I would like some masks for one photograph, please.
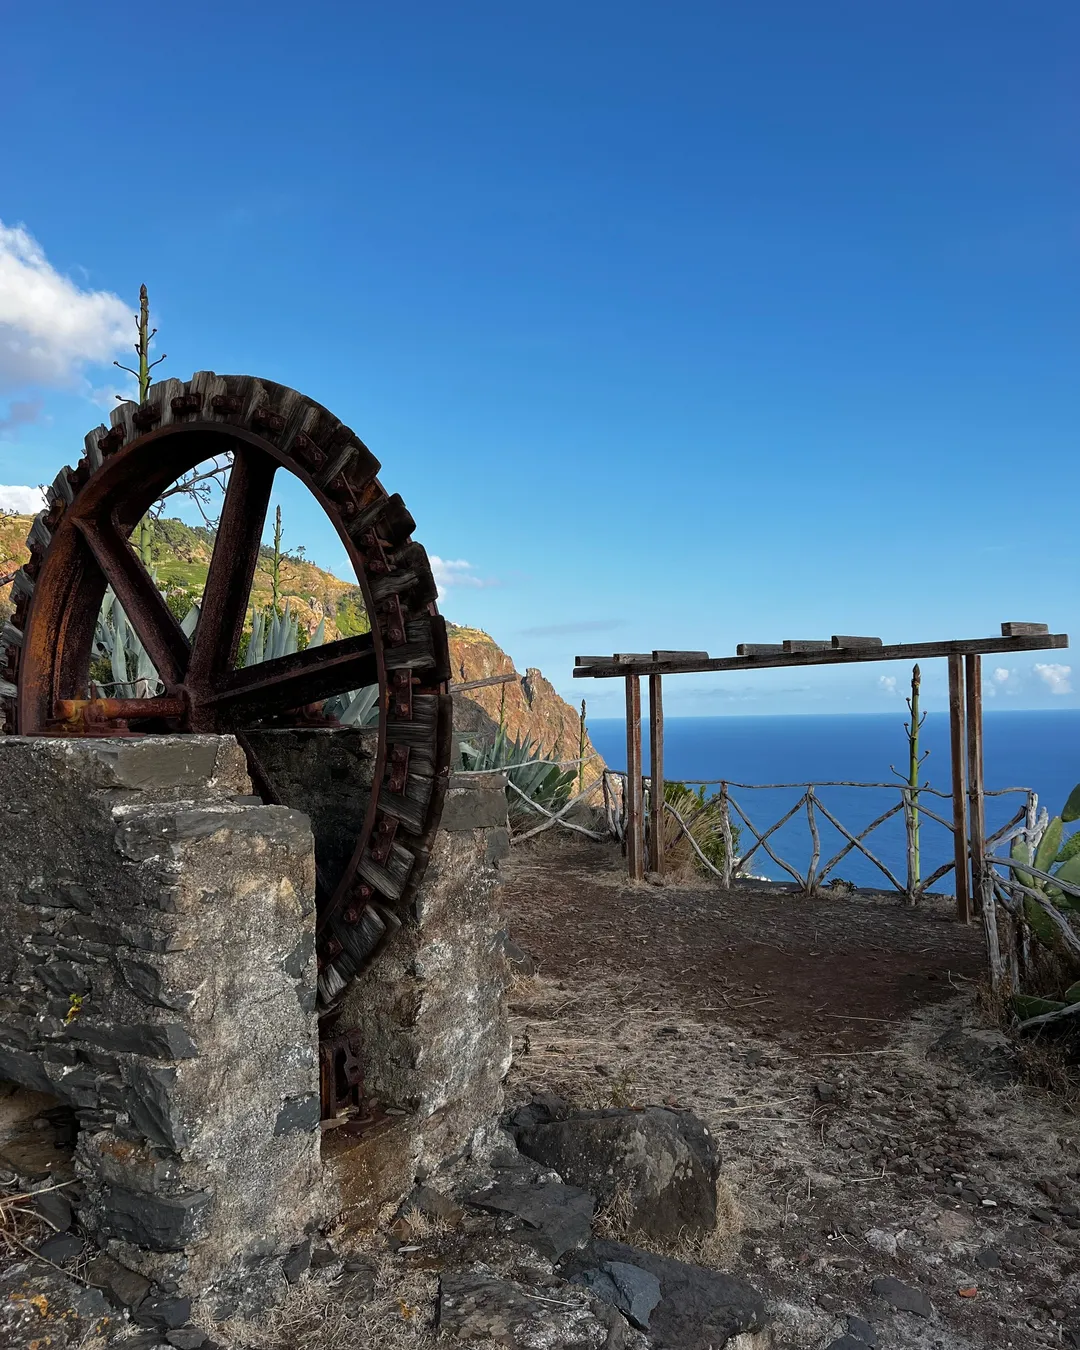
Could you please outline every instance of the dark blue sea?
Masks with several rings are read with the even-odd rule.
[[[799,783],[838,780],[881,783],[898,781],[890,766],[906,772],[908,749],[903,717],[892,714],[667,718],[665,729],[665,773],[667,780],[719,779],[750,784]],[[1058,813],[1080,777],[1080,710],[987,713],[984,720],[986,789],[1033,788],[1052,815]],[[901,798],[894,790],[823,787],[816,794],[836,818],[855,834]],[[922,748],[930,750],[920,781],[950,793],[948,718],[945,713],[929,713],[922,731]],[[754,790],[732,788],[732,794],[759,832],[779,820],[801,795],[802,789]],[[899,814],[873,832],[865,843],[903,881],[907,854],[902,818]],[[804,810],[768,840],[776,852],[804,873],[812,848]],[[625,730],[623,720],[598,720],[588,723],[592,742],[611,768],[626,769]],[[923,878],[952,856],[951,834],[924,816],[921,837]],[[850,851],[833,873],[861,886],[888,886],[884,876],[856,850]],[[987,799],[987,833],[1004,824],[1025,800],[1020,794]],[[839,850],[845,840],[825,819],[820,820],[822,861]],[[748,869],[776,880],[790,880],[759,848]],[[924,805],[951,820],[951,801],[926,797]],[[952,892],[950,873],[934,888]],[[646,729],[645,772],[649,772]],[[751,837],[744,831],[743,848]]]

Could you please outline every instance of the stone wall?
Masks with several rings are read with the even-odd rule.
[[[380,1100],[380,1125],[368,1134],[327,1131],[322,1158],[315,986],[315,857],[333,869],[352,850],[369,780],[372,735],[314,732],[267,733],[256,749],[280,790],[312,817],[253,797],[243,754],[230,737],[73,740],[0,737],[0,929],[8,939],[0,950],[0,1078],[52,1095],[74,1108],[80,1125],[74,1163],[83,1184],[78,1216],[85,1232],[111,1257],[156,1284],[155,1298],[208,1296],[214,1316],[256,1309],[281,1288],[282,1258],[337,1215],[359,1228],[386,1216],[425,1177],[484,1154],[499,1114],[511,1043],[503,1000],[506,970],[497,901],[497,861],[507,850],[505,778],[497,773],[453,778],[427,872],[401,927],[353,987],[328,1032],[361,1029],[367,1094]]]
[[[507,973],[497,889],[499,860],[509,851],[504,774],[489,773],[452,776],[432,856],[407,922],[391,938],[372,967],[355,982],[341,1007],[338,1026],[360,1028],[363,1042],[367,1092],[398,1113],[389,1129],[347,1150],[331,1149],[326,1156],[345,1202],[347,1220],[356,1227],[371,1225],[397,1204],[415,1182],[455,1168],[460,1162],[481,1160],[493,1139],[512,1045],[504,998]]]
[[[9,938],[0,957],[0,1077],[48,1092],[75,1108],[81,1128],[74,1161],[85,1188],[79,1219],[109,1254],[158,1284],[164,1295],[212,1290],[217,1309],[258,1304],[280,1276],[280,1261],[301,1232],[321,1220],[329,1203],[321,1186],[317,1040],[314,980],[314,852],[306,817],[252,798],[243,755],[232,738],[198,737],[78,741],[0,737],[0,857],[0,926]]]

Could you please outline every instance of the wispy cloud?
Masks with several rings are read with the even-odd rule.
[[[521,635],[530,636],[563,636],[592,634],[614,630],[623,626],[623,620],[584,620],[580,621],[529,627],[518,630]]]
[[[993,698],[1002,693],[1010,697],[1017,697],[1022,690],[1024,682],[1017,670],[1004,667],[996,667],[983,682],[983,692],[986,697]]]
[[[8,436],[20,427],[38,421],[42,414],[44,405],[41,399],[31,400],[13,400],[10,404],[7,416],[0,416],[0,436]]]
[[[23,226],[7,226],[0,220],[0,392],[35,387],[61,388],[75,386],[86,365],[109,362],[131,341],[132,315],[127,305],[114,293],[86,290],[51,266],[39,244]]]
[[[1033,666],[1034,673],[1048,686],[1051,695],[1067,695],[1072,693],[1071,678],[1071,666],[1054,663],[1038,663]]]
[[[453,588],[481,588],[494,585],[493,581],[477,576],[470,562],[460,559],[454,560],[441,558],[436,555],[429,555],[433,575],[440,593]]]
[[[11,511],[21,514],[35,514],[44,507],[44,498],[41,489],[37,487],[14,485],[0,485],[0,510]]]
[[[895,696],[897,693],[897,677],[890,675],[883,675],[878,677],[878,686],[887,696]]]

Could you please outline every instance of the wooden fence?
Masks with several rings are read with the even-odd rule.
[[[923,817],[934,821],[955,837],[956,824],[926,804],[926,798],[951,802],[954,794],[925,786],[915,789],[906,784],[827,780],[819,782],[752,784],[723,780],[687,780],[687,786],[715,786],[719,791],[707,804],[715,807],[724,844],[723,864],[718,868],[705,856],[692,835],[692,823],[671,802],[665,802],[665,812],[674,819],[678,831],[665,841],[670,849],[684,832],[705,868],[715,874],[726,888],[746,870],[760,849],[809,896],[816,893],[847,855],[856,850],[880,872],[890,888],[914,902],[956,868],[955,855],[924,878],[918,877],[915,862],[917,833]],[[899,799],[859,831],[850,830],[818,795],[823,788],[867,789],[895,793]],[[906,874],[903,881],[867,844],[868,837],[896,815],[903,815],[906,843]],[[777,821],[760,830],[732,790],[741,792],[795,790],[801,794]],[[603,782],[604,812],[609,833],[620,841],[626,838],[629,811],[625,773],[606,769]],[[802,869],[781,855],[769,841],[801,812],[805,814],[811,845],[808,863]],[[985,792],[990,797],[1021,794],[1025,800],[1009,821],[985,841],[986,849],[1014,836],[1037,809],[1037,795],[1030,789],[1017,787]],[[819,818],[828,822],[846,842],[822,864]],[[736,823],[753,837],[750,847],[736,856],[733,827]],[[648,801],[652,781],[643,778],[643,794]],[[646,821],[654,819],[650,801]]]

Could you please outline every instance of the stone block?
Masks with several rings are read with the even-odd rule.
[[[74,1040],[88,1043],[114,1053],[137,1054],[160,1060],[180,1060],[196,1057],[198,1051],[187,1028],[179,1023],[155,1023],[129,1024],[91,1023],[80,1018],[71,1025],[70,1034]]]
[[[0,1080],[6,1080],[37,1091],[53,1094],[56,1090],[52,1080],[46,1072],[43,1059],[37,1054],[0,1043]]]
[[[190,1138],[179,1111],[179,1106],[174,1094],[176,1071],[174,1067],[146,1064],[138,1059],[125,1067],[127,1113],[134,1128],[149,1142],[165,1146],[178,1152],[189,1144]]]
[[[448,832],[458,832],[479,829],[505,828],[507,821],[507,804],[505,790],[501,788],[450,787],[447,792],[440,824],[442,829]]]
[[[150,1280],[124,1266],[104,1253],[99,1253],[91,1259],[82,1272],[85,1279],[92,1286],[102,1290],[117,1306],[135,1308],[152,1288]]]
[[[158,1295],[151,1295],[141,1300],[134,1314],[134,1320],[140,1325],[159,1330],[163,1332],[180,1328],[188,1321],[191,1315],[191,1299]]]
[[[176,1011],[187,1010],[191,1005],[195,996],[189,991],[175,991],[168,988],[162,971],[148,962],[121,958],[117,963],[124,982],[138,998],[149,1004]]]
[[[314,1094],[286,1101],[275,1118],[274,1134],[278,1136],[301,1131],[311,1131],[319,1128],[320,1118],[320,1098]]]
[[[172,1196],[163,1196],[112,1186],[103,1190],[98,1230],[106,1235],[158,1252],[181,1251],[202,1234],[207,1225],[212,1198],[208,1190]]]

